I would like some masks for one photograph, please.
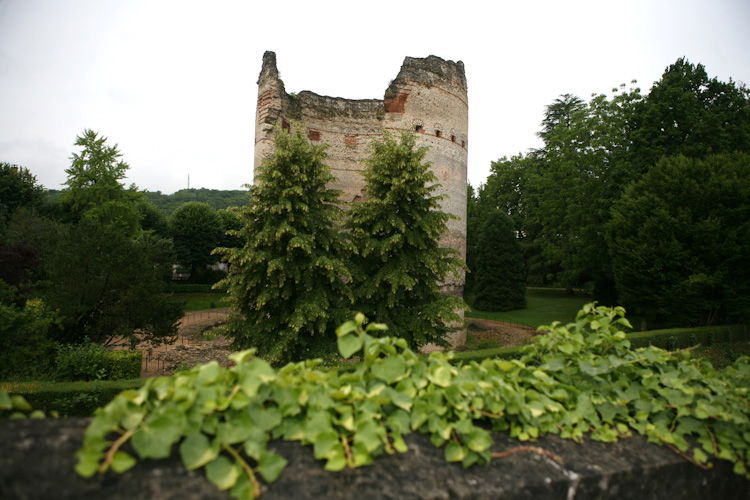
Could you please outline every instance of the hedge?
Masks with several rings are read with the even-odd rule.
[[[113,380],[132,379],[140,377],[142,361],[142,352],[135,350],[108,350],[97,344],[61,345],[56,358],[54,376],[55,380]]]
[[[49,413],[55,410],[62,417],[76,417],[91,416],[96,409],[107,404],[120,392],[127,389],[140,387],[145,379],[132,379],[130,380],[74,382],[0,382],[0,389],[5,390],[9,393],[22,395],[33,408]]]
[[[632,333],[628,335],[632,347],[643,347],[651,345],[670,350],[680,349],[699,344],[706,346],[721,342],[733,342],[750,341],[750,328],[746,325],[727,325],[723,326],[715,326],[688,328],[678,328],[655,330]]]
[[[633,348],[651,345],[670,350],[682,349],[699,344],[706,345],[722,342],[735,342],[750,341],[750,328],[746,325],[727,325],[723,326],[715,326],[688,328],[678,328],[638,332],[627,334]],[[453,362],[466,362],[474,360],[478,361],[492,357],[509,359],[521,357],[522,353],[519,346],[483,349],[479,350],[456,353]]]

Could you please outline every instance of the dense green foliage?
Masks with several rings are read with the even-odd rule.
[[[143,339],[158,342],[171,339],[176,331],[175,322],[181,314],[181,308],[163,296],[165,278],[171,270],[171,253],[167,242],[143,231],[130,238],[116,227],[83,221],[67,230],[44,261],[49,285],[41,289],[40,293],[47,303],[61,314],[61,324],[54,337],[63,342],[76,343],[86,340],[106,344],[119,336],[132,337],[137,329]]]
[[[553,323],[537,343],[526,347],[524,356],[517,360],[488,359],[455,366],[450,363],[452,354],[435,353],[423,358],[409,350],[405,339],[372,336],[385,325],[370,324],[365,331],[363,314],[337,329],[339,352],[345,357],[360,355],[361,361],[345,370],[321,370],[316,361],[290,363],[277,371],[250,350],[231,355],[236,365],[227,369],[213,362],[167,377],[149,379],[140,389],[126,391],[95,415],[78,456],[77,472],[85,477],[108,471],[123,472],[134,466],[137,460],[122,448],[128,441],[140,459],[168,457],[175,444],[187,469],[204,468],[207,478],[222,490],[228,490],[235,498],[256,498],[261,492],[258,474],[268,483],[277,479],[287,462],[267,447],[271,439],[295,440],[313,446],[315,457],[326,461],[326,469],[333,471],[366,465],[382,453],[407,452],[404,436],[414,431],[429,434],[434,445],[443,447],[446,460],[467,466],[491,460],[492,433],[486,427],[526,441],[548,432],[579,441],[585,437],[610,442],[633,433],[644,435],[652,442],[666,445],[696,464],[707,465],[712,457],[733,461],[735,473],[748,476],[750,408],[746,405],[750,372],[750,361],[744,357],[720,372],[701,360],[691,360],[688,352],[671,353],[655,347],[632,349],[621,327],[630,327],[621,308],[594,307],[591,303],[580,311],[574,324]]]
[[[496,210],[487,215],[480,230],[476,259],[472,279],[474,297],[472,307],[486,311],[506,311],[525,308],[526,304],[526,276],[525,265],[520,244],[517,239],[509,216]]]
[[[469,207],[469,253],[480,236],[470,233],[480,231],[482,215],[497,209],[509,215],[520,236],[530,284],[571,288],[584,287],[603,303],[624,303],[635,310],[659,293],[654,287],[638,301],[628,290],[629,285],[617,282],[625,275],[614,270],[612,256],[621,251],[607,235],[605,227],[612,219],[612,209],[630,184],[638,181],[663,158],[679,154],[695,160],[722,153],[750,152],[750,92],[744,85],[708,78],[705,67],[680,59],[669,67],[645,96],[638,89],[622,86],[610,95],[594,95],[588,102],[567,93],[547,107],[539,136],[544,140],[543,147],[527,154],[501,159],[493,163],[491,175],[480,189],[473,210]],[[668,322],[672,325],[708,324],[722,316],[677,310],[684,294],[679,299],[663,295],[658,310],[647,319]],[[665,283],[680,281],[687,286],[691,273],[674,276],[678,269],[647,265],[640,269],[634,264],[630,269],[630,279],[633,283],[643,276],[644,289],[665,275]],[[669,194],[683,199],[683,205],[694,212],[702,210],[705,197],[685,184],[675,183],[672,188],[686,190]],[[697,228],[680,225],[691,223],[685,218],[676,217],[670,230],[697,235]],[[714,294],[707,302],[714,303],[721,298],[703,285],[691,283],[692,292]],[[733,234],[743,229],[726,226],[738,218],[723,218],[717,224]],[[640,211],[638,217],[626,223],[643,229]],[[649,242],[663,236],[652,227]],[[730,260],[734,263],[740,256],[738,252]],[[716,247],[728,249],[719,242]],[[663,248],[670,243],[660,242]]]
[[[661,79],[653,85],[648,95],[638,105],[633,130],[634,161],[642,165],[641,169],[645,171],[657,162],[663,156],[683,155],[688,157],[701,158],[708,155],[738,151],[750,152],[750,109],[748,105],[750,93],[746,87],[731,80],[723,82],[715,78],[709,78],[704,66],[700,64],[695,65],[681,57],[666,69]]]
[[[201,188],[199,189],[192,188],[177,191],[171,195],[163,194],[159,191],[155,192],[144,191],[144,197],[160,209],[165,215],[170,216],[177,208],[186,203],[193,202],[201,202],[206,203],[216,210],[225,209],[231,207],[242,206],[247,203],[247,190],[217,190]]]
[[[217,251],[229,265],[229,275],[216,286],[228,290],[231,304],[236,313],[228,324],[228,332],[237,348],[254,346],[262,356],[276,363],[308,358],[334,352],[335,345],[327,333],[344,318],[351,304],[350,277],[345,261],[351,249],[337,225],[341,210],[336,204],[339,192],[326,187],[334,179],[325,163],[325,147],[311,144],[299,129],[292,133],[277,131],[274,153],[266,159],[256,177],[256,184],[250,187],[249,203],[238,211],[243,227],[234,234],[242,239],[243,246],[239,248],[222,248]]]
[[[0,236],[2,235],[8,218],[20,207],[32,207],[37,206],[41,203],[43,195],[43,187],[37,184],[36,177],[25,168],[2,162],[0,162]]]
[[[27,301],[22,305],[18,305],[9,301],[0,300],[0,380],[7,380],[36,377],[46,377],[52,370],[52,363],[56,350],[56,344],[50,339],[49,332],[55,321],[56,316],[50,312],[45,310],[44,305],[38,300]]]
[[[619,293],[623,301],[635,307],[639,315],[655,326],[675,322],[691,325],[707,325],[750,320],[750,153],[710,155],[704,159],[693,159],[682,156],[664,158],[637,182],[630,186],[614,207],[609,225],[609,246]]]
[[[451,250],[439,247],[439,239],[446,232],[449,215],[441,211],[439,205],[440,197],[434,194],[437,179],[424,158],[427,149],[415,147],[415,135],[405,132],[398,139],[388,135],[372,144],[373,152],[368,161],[364,172],[366,199],[350,208],[346,225],[349,230],[357,251],[352,260],[356,307],[378,321],[388,323],[395,336],[403,338],[414,348],[433,342],[444,345],[444,336],[450,327],[450,323],[460,319],[455,311],[465,306],[461,300],[442,294],[439,287],[449,276],[461,272],[461,262]]]
[[[65,343],[107,343],[117,336],[134,338],[136,331],[142,340],[162,341],[170,339],[176,330],[175,323],[181,312],[179,306],[167,300],[163,291],[173,260],[170,241],[157,235],[163,232],[163,217],[153,211],[133,186],[127,189],[120,183],[128,168],[117,147],[108,145],[107,140],[89,129],[75,140],[79,150],[73,153],[64,191],[56,208],[39,207],[38,200],[16,209],[9,220],[0,245],[0,278],[3,282],[1,329],[9,332],[4,339],[8,359],[14,360],[13,366],[27,364],[13,376],[34,375],[28,371],[49,370],[44,362],[28,363],[31,358],[54,360],[49,354],[53,341]]]
[[[68,176],[66,182],[67,188],[61,192],[60,201],[75,221],[85,214],[103,223],[116,224],[127,230],[133,230],[139,221],[136,205],[132,203],[138,198],[137,190],[132,186],[128,190],[119,182],[125,178],[129,165],[123,161],[117,145],[108,145],[106,137],[100,136],[92,130],[88,129],[76,138],[75,145],[81,148],[79,152],[74,152],[71,157],[71,165],[66,171]]]
[[[79,345],[69,345],[61,347],[55,359],[55,379],[61,381],[114,380],[132,379],[140,377],[141,372],[142,356],[141,351],[117,350],[108,350],[98,344],[81,344]]]
[[[212,255],[212,251],[219,246],[223,231],[216,211],[207,204],[200,202],[189,202],[180,206],[172,215],[169,220],[169,228],[174,244],[175,255],[178,263],[190,272],[192,281],[201,282],[201,278],[208,265],[215,263],[219,259]]]

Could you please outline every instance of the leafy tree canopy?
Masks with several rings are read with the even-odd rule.
[[[206,203],[196,202],[189,202],[180,206],[169,219],[169,229],[174,242],[175,253],[178,263],[190,269],[191,273],[195,274],[216,261],[217,257],[211,255],[212,251],[219,246],[223,232],[220,220],[215,210]]]
[[[224,209],[231,207],[244,206],[247,202],[248,190],[220,190],[201,188],[191,188],[179,190],[171,194],[163,194],[159,191],[155,192],[145,191],[144,196],[161,210],[165,215],[169,216],[181,205],[188,202],[204,202],[208,204],[213,208],[217,210]]]
[[[61,193],[61,201],[68,209],[77,221],[85,211],[94,208],[100,208],[107,202],[138,198],[137,192],[133,186],[126,191],[120,181],[124,179],[129,166],[123,161],[117,145],[107,145],[107,138],[87,128],[82,134],[76,138],[75,145],[81,147],[80,152],[74,152],[71,157],[71,165],[66,171],[68,177],[65,184],[69,187]]]
[[[645,100],[638,106],[636,118],[637,126],[633,133],[636,158],[647,168],[656,163],[661,156],[683,155],[698,158],[711,154],[736,151],[750,151],[750,89],[733,81],[723,82],[714,77],[710,79],[703,64],[693,64],[683,57],[666,69],[660,80],[655,83]]]
[[[41,204],[44,187],[38,184],[36,178],[27,168],[14,165],[8,163],[0,162],[0,229],[2,229],[6,221],[19,207],[28,206],[32,207]]]
[[[72,155],[66,189],[61,194],[61,202],[68,212],[70,224],[61,228],[58,235],[50,243],[37,235],[22,235],[22,241],[32,237],[47,244],[43,254],[46,287],[39,287],[38,292],[51,307],[60,312],[60,322],[51,331],[55,338],[64,342],[88,341],[106,343],[119,336],[134,338],[136,331],[143,339],[158,342],[170,338],[176,330],[175,322],[181,314],[180,307],[168,303],[162,294],[173,262],[171,242],[143,229],[141,221],[148,220],[149,211],[135,186],[125,189],[120,182],[125,176],[128,165],[123,161],[117,147],[108,145],[105,138],[87,129],[75,142],[82,150]]]
[[[612,209],[612,220],[607,226],[609,246],[621,299],[644,317],[652,327],[667,324],[706,325],[750,319],[750,155],[743,153],[710,155],[703,160],[681,156],[664,158],[639,181],[629,187]]]

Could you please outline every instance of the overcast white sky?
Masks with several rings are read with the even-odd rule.
[[[352,98],[381,98],[391,79],[395,78],[405,56],[424,57],[431,54],[465,63],[469,88],[469,180],[474,186],[485,180],[492,160],[540,146],[536,134],[546,105],[565,92],[585,98],[634,79],[646,91],[680,55],[705,65],[710,76],[750,83],[750,1],[746,0],[449,1],[266,1],[0,0],[0,160],[28,167],[47,188],[61,188],[76,135],[91,127],[117,144],[131,168],[127,180],[142,188],[167,193],[186,187],[189,173],[191,187],[238,189],[251,180],[257,79],[264,50],[274,50],[287,91],[311,90],[320,94]]]

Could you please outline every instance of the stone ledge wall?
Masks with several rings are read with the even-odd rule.
[[[322,462],[313,459],[312,449],[293,442],[275,442],[272,447],[290,462],[277,481],[264,487],[262,499],[438,499],[500,498],[519,499],[710,499],[725,500],[750,498],[750,481],[733,473],[729,463],[721,462],[709,470],[699,469],[666,448],[653,445],[638,437],[611,444],[588,442],[581,444],[547,435],[534,443],[522,443],[497,433],[493,450],[499,451],[530,444],[548,450],[562,457],[562,464],[540,454],[518,453],[485,465],[464,469],[459,465],[444,462],[442,449],[435,448],[424,435],[407,436],[409,453],[378,457],[372,465],[335,473],[324,471]],[[178,458],[144,461],[123,475],[112,473],[86,480],[74,474],[75,452],[81,444],[88,419],[0,421],[0,499],[109,499],[116,500],[229,498],[227,494],[217,491],[201,472],[184,470]]]

